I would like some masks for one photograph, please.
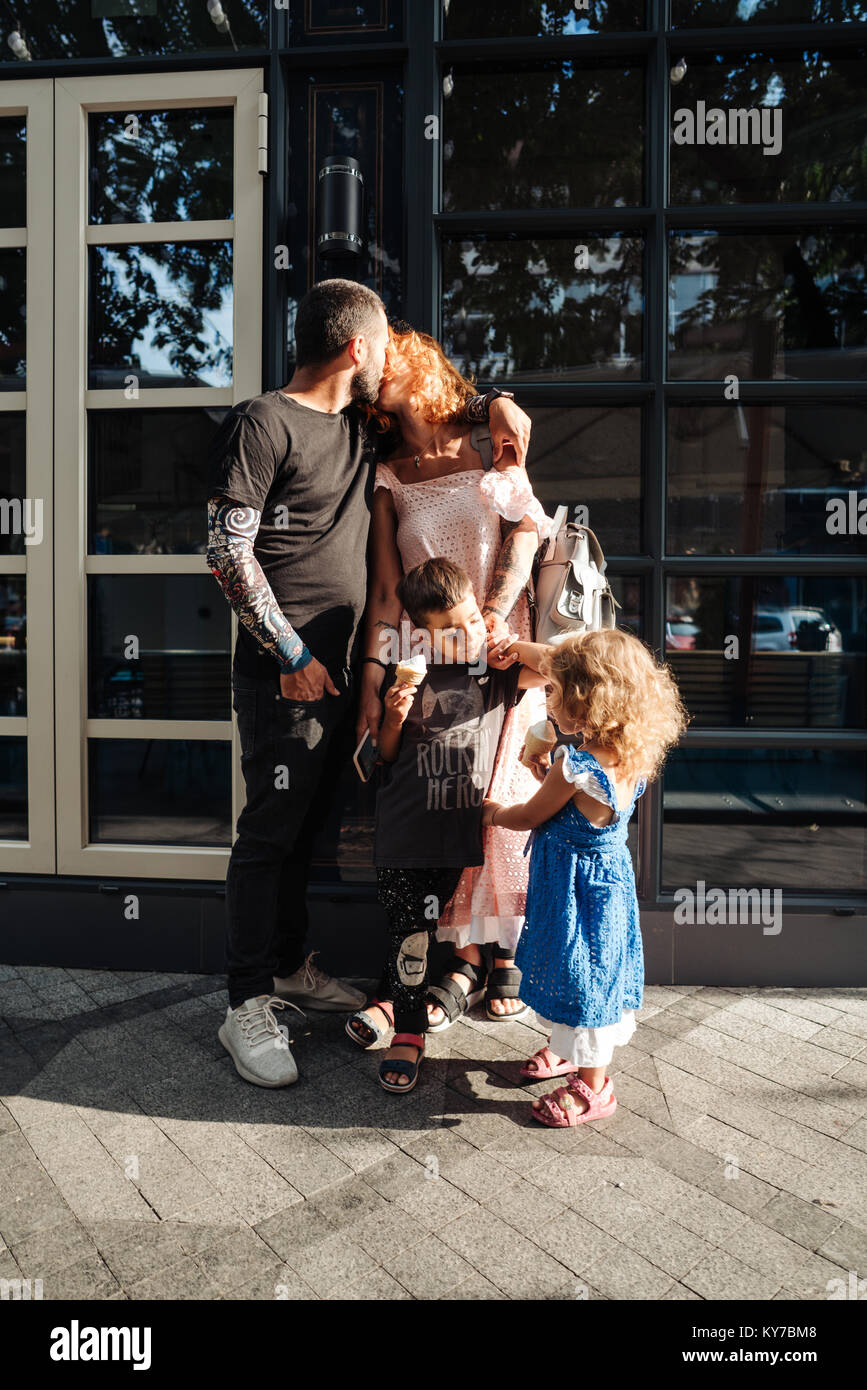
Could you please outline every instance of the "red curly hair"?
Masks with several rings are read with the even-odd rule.
[[[414,396],[425,420],[431,424],[439,424],[455,419],[467,400],[477,393],[472,379],[463,376],[448,358],[437,340],[428,334],[413,329],[397,330],[390,326],[386,355],[384,377],[388,376],[395,363],[400,360],[410,368],[409,393]],[[384,432],[394,425],[392,417],[375,405],[364,405],[363,410],[379,430]]]

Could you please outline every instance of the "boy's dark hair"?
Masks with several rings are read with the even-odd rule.
[[[436,557],[427,560],[410,570],[398,583],[396,592],[413,624],[420,627],[425,625],[424,620],[427,615],[452,609],[467,596],[467,591],[472,589],[471,579],[463,568],[445,557]]]
[[[342,278],[331,278],[316,283],[298,304],[294,331],[297,367],[320,364],[331,360],[340,354],[351,339],[361,334],[369,334],[375,326],[378,315],[385,312],[383,302],[375,292],[364,285]]]

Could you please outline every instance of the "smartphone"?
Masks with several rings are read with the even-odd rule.
[[[362,738],[353,756],[353,761],[361,781],[367,782],[371,777],[378,758],[378,751],[373,743],[368,728]]]

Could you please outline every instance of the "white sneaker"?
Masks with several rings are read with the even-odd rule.
[[[236,1070],[243,1079],[260,1086],[276,1088],[294,1083],[298,1078],[298,1069],[289,1047],[286,1030],[278,1025],[274,1010],[296,1007],[283,1000],[265,994],[249,999],[235,1009],[228,1008],[225,1021],[218,1030],[218,1038],[232,1057]]]
[[[282,999],[297,999],[309,1009],[324,1011],[356,1011],[366,1003],[366,995],[342,981],[329,976],[312,964],[313,955],[318,953],[312,952],[307,957],[303,965],[290,977],[274,977],[274,993]]]

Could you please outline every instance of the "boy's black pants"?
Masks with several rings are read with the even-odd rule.
[[[463,867],[433,867],[421,868],[377,867],[378,897],[388,916],[389,948],[382,986],[384,996],[393,1000],[395,1012],[395,1032],[425,1034],[428,1024],[425,998],[429,982],[427,961],[430,938],[437,928],[439,916],[454,893],[463,871]]]

